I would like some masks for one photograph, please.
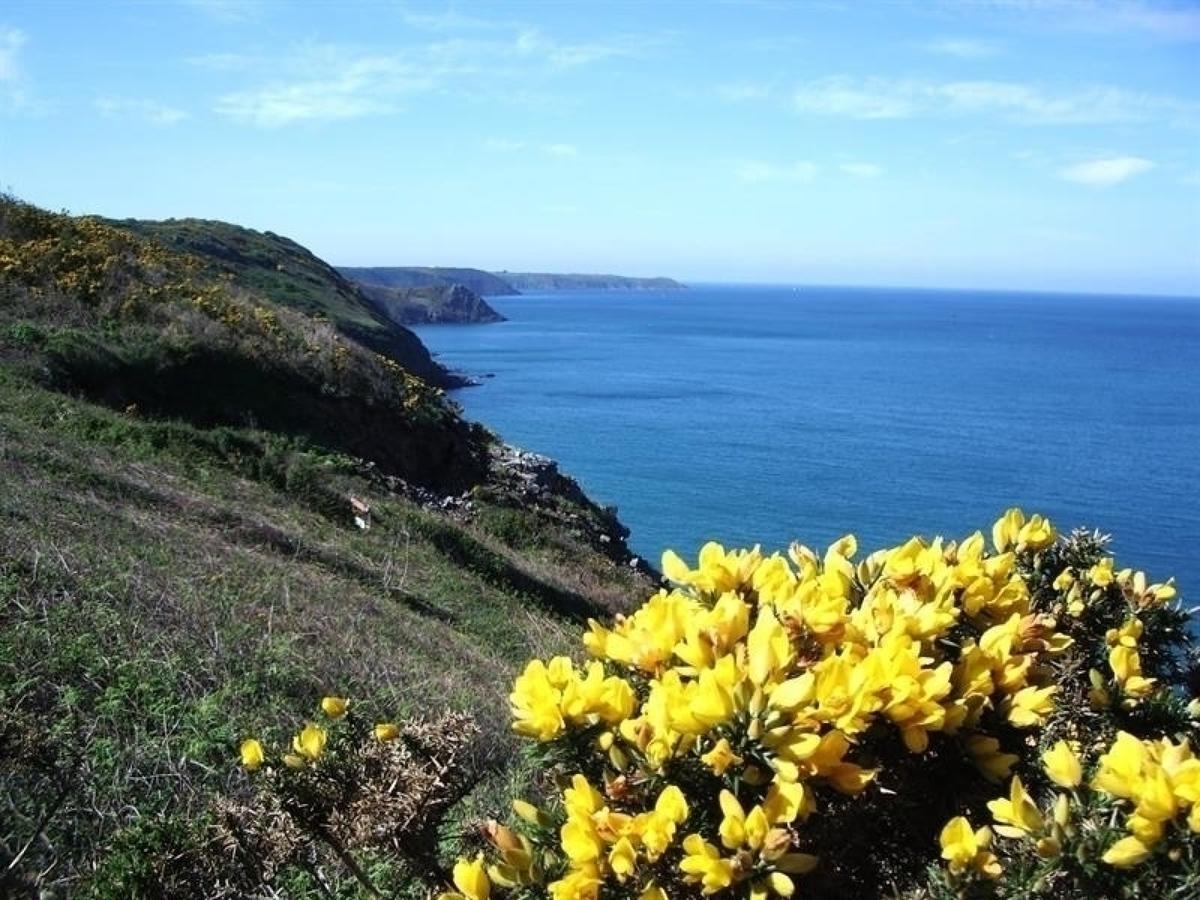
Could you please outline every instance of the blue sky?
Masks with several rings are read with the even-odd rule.
[[[0,185],[40,205],[119,217],[209,216],[287,234],[336,264],[424,264],[672,275],[685,279],[980,287],[1200,294],[1200,4],[1058,0],[918,2],[411,3],[355,0],[333,3],[233,0],[76,2],[9,0],[0,8]]]

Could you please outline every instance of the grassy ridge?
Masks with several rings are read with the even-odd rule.
[[[334,268],[292,240],[270,232],[261,232],[219,221],[192,219],[151,220],[124,220],[105,220],[112,227],[128,230],[168,248],[197,257],[208,272],[234,280],[239,286],[282,306],[331,321],[344,334],[399,362],[409,371],[435,384],[455,385],[460,382],[437,365],[416,336],[393,321],[353,284]]]

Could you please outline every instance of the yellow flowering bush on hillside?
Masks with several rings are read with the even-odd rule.
[[[662,568],[671,585],[610,626],[592,622],[582,639],[588,660],[533,660],[516,680],[511,696],[514,730],[536,743],[555,776],[518,804],[511,826],[492,826],[483,852],[460,860],[443,900],[506,895],[576,900],[595,898],[873,896],[883,893],[1027,895],[1043,888],[1056,893],[1114,891],[1146,880],[1178,878],[1200,886],[1197,734],[1183,687],[1188,639],[1173,586],[1115,566],[1097,536],[1080,533],[1061,541],[1049,521],[1013,509],[984,533],[958,541],[912,539],[899,546],[863,555],[850,535],[820,552],[796,543],[786,555],[705,545],[693,566],[668,551]]]
[[[509,695],[515,732],[530,741],[538,774],[506,819],[485,821],[441,876],[440,900],[549,897],[555,900],[909,896],[1195,896],[1200,890],[1200,704],[1192,700],[1196,668],[1186,621],[1171,582],[1151,583],[1143,573],[1116,567],[1100,534],[1058,535],[1048,520],[1013,509],[990,528],[959,541],[913,539],[894,547],[864,554],[848,535],[822,551],[794,543],[785,555],[706,544],[693,565],[668,551],[661,564],[669,586],[610,624],[590,621],[579,657],[529,661]],[[262,765],[252,747],[246,767]]]

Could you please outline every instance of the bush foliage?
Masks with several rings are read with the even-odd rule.
[[[989,542],[980,531],[959,542],[917,539],[863,556],[850,535],[820,553],[796,543],[783,555],[705,545],[694,568],[668,551],[662,567],[671,585],[607,627],[593,620],[582,641],[590,660],[531,660],[516,681],[510,697],[514,731],[531,740],[535,774],[503,823],[491,818],[461,837],[458,860],[441,873],[442,900],[631,898],[819,896],[993,897],[1195,896],[1200,887],[1200,783],[1194,650],[1172,581],[1153,583],[1141,572],[1117,568],[1100,534],[1078,531],[1062,539],[1046,519],[1011,510],[993,525]],[[301,773],[344,765],[314,724],[282,758],[250,740],[242,749],[247,768]]]

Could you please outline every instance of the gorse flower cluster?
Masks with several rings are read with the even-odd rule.
[[[516,680],[510,699],[515,732],[533,740],[556,778],[518,806],[512,827],[489,824],[485,852],[459,860],[444,900],[482,900],[499,892],[567,900],[620,897],[845,895],[879,887],[879,871],[915,885],[940,849],[945,866],[932,880],[950,893],[992,885],[1012,858],[1013,884],[1027,887],[1071,847],[1076,882],[1116,877],[1152,859],[1189,866],[1196,861],[1198,763],[1188,738],[1144,740],[1134,736],[1159,727],[1195,731],[1179,688],[1187,640],[1171,583],[1148,584],[1143,573],[1116,570],[1099,541],[1079,534],[1061,542],[1048,520],[1010,509],[990,530],[956,542],[917,539],[861,557],[851,535],[818,552],[796,543],[785,556],[707,544],[693,567],[668,551],[662,569],[672,585],[608,627],[593,621],[582,640],[591,661],[533,660]],[[842,845],[867,815],[906,835],[914,858],[849,861]],[[1022,773],[1039,787],[1068,789],[1045,814],[1027,791]],[[1084,788],[1081,740],[1097,758],[1090,790]],[[1128,838],[1090,821],[1115,821],[1127,807]],[[971,826],[990,810],[994,829]]]

